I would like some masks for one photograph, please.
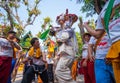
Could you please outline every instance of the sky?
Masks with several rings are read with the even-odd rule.
[[[52,22],[51,24],[54,26],[58,26],[56,22],[56,17],[61,14],[66,12],[66,9],[70,10],[69,11],[69,13],[76,14],[78,16],[82,16],[84,22],[94,18],[96,21],[97,15],[95,15],[92,17],[86,17],[86,14],[81,12],[80,10],[83,4],[84,3],[78,4],[77,5],[76,0],[41,0],[38,6],[38,8],[41,12],[42,13],[38,16],[33,25],[27,26],[25,30],[26,30],[26,34],[28,31],[31,31],[34,37],[41,29],[41,25],[43,24],[43,19],[48,16],[51,18]],[[18,11],[21,18],[21,20],[26,20],[27,18],[26,19],[27,15],[27,11],[26,13],[25,8],[22,4],[20,8]],[[79,33],[78,23],[80,22],[78,21],[73,25],[73,29],[74,27],[76,32],[77,30]],[[32,4],[32,1],[34,0],[28,0]],[[5,12],[4,10],[0,10],[0,11]],[[32,7],[32,5],[30,6]]]
[[[71,13],[75,14],[79,16],[82,16],[84,21],[87,21],[94,18],[96,21],[97,15],[94,15],[94,17],[88,17],[87,19],[85,13],[83,13],[80,11],[81,7],[83,4],[81,3],[82,4],[78,4],[77,5],[76,0],[42,0],[39,5],[38,8],[40,9],[41,13],[37,18],[34,23],[34,25],[30,26],[29,25],[26,29],[26,31],[31,31],[34,36],[40,31],[41,26],[43,22],[43,19],[48,16],[52,19],[52,23],[50,23],[54,26],[58,26],[56,22],[55,21],[57,16],[61,14],[61,13],[65,13],[67,8],[69,11],[69,13]],[[79,21],[77,21],[73,26],[74,29],[75,27],[75,31],[79,31],[78,24]]]

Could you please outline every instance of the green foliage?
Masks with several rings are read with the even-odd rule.
[[[23,0],[24,4],[27,5],[28,5],[28,0]]]
[[[87,12],[86,16],[89,17],[87,16],[91,16],[97,12],[94,10],[94,1],[92,0],[85,0],[84,3],[84,4],[81,9],[81,10],[83,13]]]
[[[97,13],[96,12],[94,5],[95,7],[95,0],[77,0],[77,3],[81,3],[81,2],[85,4],[81,7],[81,9],[80,10],[84,13],[86,13],[87,18],[88,16],[92,16]],[[105,3],[103,0],[98,1],[100,2],[101,7],[103,7]],[[98,6],[99,6],[99,5],[98,4]]]
[[[37,32],[39,33],[35,35],[39,38],[41,36],[41,32]]]
[[[22,47],[23,48],[29,48],[31,46],[30,42],[31,38],[27,38],[26,41],[23,41],[23,39],[21,39],[20,44]]]
[[[21,25],[17,23],[13,23],[14,27],[14,28],[16,31],[18,37],[19,37],[24,34],[24,30],[22,26]]]
[[[45,19],[44,17],[44,23],[50,23],[51,22],[51,18],[50,17],[46,17]]]
[[[4,36],[7,36],[7,34],[11,29],[11,27],[9,26],[4,25],[0,25],[0,33],[3,33]]]
[[[45,28],[45,25],[43,24],[40,26],[43,28]]]
[[[2,0],[0,4],[0,10],[2,9],[2,10],[6,12],[2,12],[0,11],[0,16],[1,20],[5,20],[1,18],[5,18],[3,17],[7,18],[6,21],[7,19],[6,24],[8,27],[9,25],[11,29],[9,30],[15,30],[17,32],[17,36],[20,37],[24,34],[24,27],[25,29],[28,25],[32,25],[34,22],[37,16],[41,13],[39,9],[38,8],[39,2],[42,0]],[[27,12],[26,17],[26,19],[21,19],[21,15],[20,17],[21,14],[19,13],[23,12],[18,10],[23,6],[24,8],[24,10],[22,10]]]
[[[21,39],[20,45],[24,48],[29,48],[31,46],[30,41],[32,37],[31,31],[30,31],[24,35]]]
[[[39,0],[35,0],[35,3],[38,4],[39,2]]]
[[[0,13],[0,17],[4,16],[2,15],[4,14]]]
[[[4,35],[8,35],[6,34],[10,31],[11,27],[9,26],[7,26],[5,27],[3,33],[4,31]]]
[[[82,49],[83,43],[79,32],[76,32],[76,36],[78,43],[78,51],[79,53],[77,54],[81,54],[79,56],[81,55],[82,51]]]
[[[26,47],[30,47],[31,46],[30,42],[31,38],[27,38],[24,46]]]
[[[11,7],[16,7],[16,8],[20,7],[20,5],[15,3],[16,2],[12,1],[7,4]]]
[[[47,16],[47,18],[46,16],[43,20],[44,22],[41,26],[43,30],[49,29],[46,27],[50,27],[50,23],[52,22],[51,18]]]
[[[92,20],[89,20],[89,26],[93,29],[97,28],[96,27],[95,24],[94,19],[90,19]]]
[[[29,11],[29,16],[35,15],[36,16],[40,14],[41,12],[40,13],[39,9],[35,8]]]

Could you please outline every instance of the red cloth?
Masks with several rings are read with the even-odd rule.
[[[82,67],[82,63],[83,63],[85,59],[81,59],[83,60],[80,62],[80,67],[79,74],[83,74],[84,76],[85,83],[96,83],[95,78],[94,66],[94,62],[87,61],[87,67]]]
[[[83,74],[84,73],[83,70],[82,64],[84,60],[85,59],[82,59],[79,64],[80,66],[80,67],[78,71],[79,74]]]
[[[12,57],[10,57],[0,56],[0,83],[7,83],[8,78],[10,73],[11,65],[12,61],[11,63],[12,59]]]

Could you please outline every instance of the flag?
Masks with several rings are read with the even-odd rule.
[[[48,29],[42,33],[40,37],[40,39],[46,39],[47,36],[50,30],[51,29]]]
[[[23,38],[23,41],[26,41],[27,38],[31,38],[32,36],[31,31],[28,32],[28,34],[27,32]]]
[[[115,0],[110,0],[105,13],[104,18],[105,29],[109,37],[110,37],[109,32],[109,28],[108,27],[109,23],[112,10],[114,3]]]
[[[20,45],[23,47],[28,47],[30,44],[30,42],[26,40],[29,38],[31,39],[32,37],[31,31],[30,31],[24,35],[21,39]]]

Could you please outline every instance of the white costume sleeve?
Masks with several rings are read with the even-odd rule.
[[[96,42],[95,36],[94,38],[93,35],[90,39],[89,44],[95,44]]]
[[[98,29],[104,29],[101,19],[101,16],[99,14],[97,21],[96,31]]]

